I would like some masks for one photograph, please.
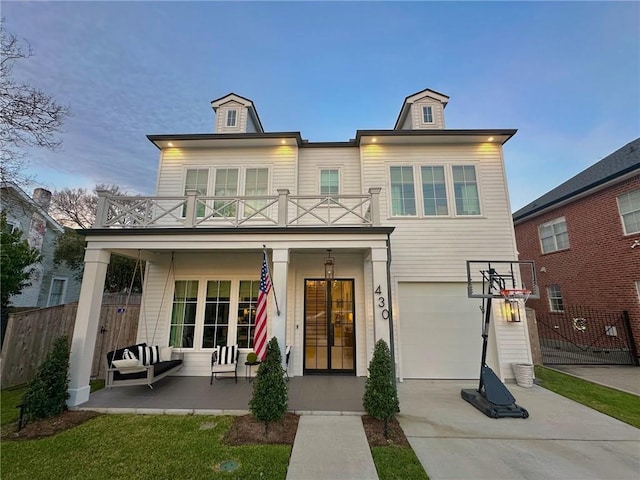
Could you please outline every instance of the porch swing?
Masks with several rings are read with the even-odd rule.
[[[161,302],[159,307],[154,329],[151,339],[152,344],[142,343],[119,348],[118,344],[123,324],[121,320],[112,350],[106,354],[106,364],[105,387],[110,388],[120,386],[147,385],[151,390],[153,383],[180,370],[183,365],[183,353],[172,352],[172,347],[161,347],[153,345],[169,280],[174,276],[174,251],[171,258]],[[141,256],[138,250],[138,256],[132,277],[125,305],[125,312],[128,307],[136,276],[139,268],[140,273],[141,285],[144,285]],[[145,292],[143,287],[140,318],[144,321],[146,338],[149,339],[144,298]]]

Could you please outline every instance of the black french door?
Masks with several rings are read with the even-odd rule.
[[[332,373],[347,374],[355,374],[355,322],[354,299],[354,279],[328,281],[323,280],[305,279],[304,326],[305,340],[304,353],[304,374],[328,374]]]

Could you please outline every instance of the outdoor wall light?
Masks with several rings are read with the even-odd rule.
[[[324,265],[325,279],[328,283],[333,280],[335,276],[335,270],[334,272],[335,264],[335,259],[331,255],[331,249],[327,249],[327,256],[324,260]]]
[[[518,299],[513,299],[505,298],[503,308],[503,314],[505,318],[508,322],[519,322],[521,321],[519,312],[519,308]]]

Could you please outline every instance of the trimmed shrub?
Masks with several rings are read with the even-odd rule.
[[[396,384],[393,375],[391,354],[388,346],[384,340],[380,339],[375,346],[373,356],[369,366],[369,376],[366,382],[365,391],[363,398],[363,405],[366,412],[371,416],[377,419],[384,421],[384,432],[385,438],[388,438],[388,423],[400,410]]]
[[[44,419],[58,415],[67,409],[66,401],[69,397],[68,391],[69,377],[68,379],[70,348],[68,338],[63,336],[55,340],[52,349],[38,369],[35,376],[29,383],[22,400],[27,409],[29,419]]]
[[[263,422],[265,426],[265,435],[267,435],[270,422],[281,420],[286,412],[288,405],[288,392],[284,377],[284,371],[282,367],[282,359],[277,339],[274,336],[269,342],[267,346],[265,360],[260,364],[253,385],[253,394],[249,404],[250,409],[254,418],[258,421]]]
[[[257,361],[257,355],[255,352],[251,352],[247,354],[246,361],[249,363],[256,363]]]

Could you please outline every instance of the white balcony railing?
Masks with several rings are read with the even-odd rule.
[[[287,189],[278,190],[278,196],[257,196],[215,197],[198,195],[196,191],[189,191],[186,196],[160,196],[156,197],[128,196],[116,196],[105,190],[98,191],[98,205],[94,228],[125,228],[262,227],[266,226],[283,227],[312,226],[380,226],[379,213],[379,198],[380,188],[370,188],[368,194],[359,195],[293,196]]]

